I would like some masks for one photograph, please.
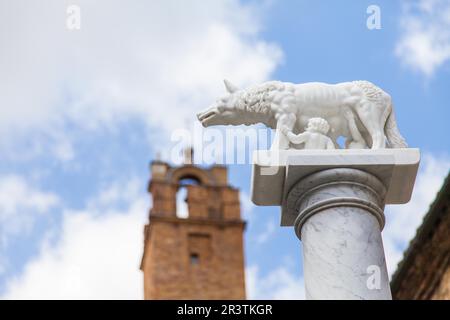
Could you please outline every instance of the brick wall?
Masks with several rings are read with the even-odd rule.
[[[153,200],[153,207],[150,211],[150,223],[144,228],[145,236],[144,252],[141,267],[144,273],[144,299],[245,299],[245,286],[243,236],[245,225],[240,216],[239,191],[226,185],[226,168],[222,167],[207,169],[200,169],[191,165],[176,168],[172,168],[166,164],[162,164],[165,170],[165,175],[160,174],[164,170],[158,170],[157,181],[151,181],[149,187]],[[176,191],[181,186],[177,183],[184,177],[195,178],[200,174],[197,185],[186,185],[189,215],[188,219],[176,218]]]

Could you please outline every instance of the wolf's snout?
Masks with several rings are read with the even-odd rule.
[[[215,115],[218,114],[218,109],[216,108],[211,108],[201,112],[200,111],[197,115],[197,118],[201,121],[203,121],[210,117]]]

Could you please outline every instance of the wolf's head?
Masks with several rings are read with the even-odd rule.
[[[207,109],[197,114],[197,117],[204,127],[215,125],[239,125],[244,123],[244,119],[240,113],[236,108],[236,104],[240,96],[240,90],[234,85],[230,81],[224,80],[225,87],[227,91],[227,94],[220,98],[212,105]]]

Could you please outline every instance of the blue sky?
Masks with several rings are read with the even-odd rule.
[[[450,58],[450,3],[446,1],[242,1],[233,0],[201,1],[114,1],[43,1],[39,3],[0,0],[0,298],[142,298],[142,276],[138,269],[142,246],[142,230],[151,203],[145,187],[149,177],[148,163],[159,153],[168,162],[174,145],[171,136],[175,131],[195,127],[195,113],[206,107],[223,93],[222,78],[228,78],[241,87],[271,79],[294,82],[322,81],[331,83],[361,79],[370,80],[392,95],[400,129],[411,147],[420,147],[423,157],[413,197],[409,205],[387,207],[387,225],[383,233],[389,271],[393,270],[450,168],[449,112]],[[255,207],[249,202],[251,164],[229,166],[230,182],[241,189],[243,215],[249,221],[245,244],[248,294],[255,298],[303,298],[300,245],[292,229],[279,227],[279,209],[275,207]],[[68,4],[77,4],[81,10],[81,30],[69,30],[66,26]],[[381,11],[381,30],[369,30],[366,25],[368,5],[377,4]]]

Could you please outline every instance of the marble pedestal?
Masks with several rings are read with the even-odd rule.
[[[417,172],[420,156],[418,149],[384,149],[380,150],[311,150],[257,151],[254,156],[252,183],[252,200],[257,205],[278,205],[282,207],[281,226],[293,226],[297,235],[303,244],[304,277],[307,299],[391,299],[390,288],[381,236],[381,232],[385,222],[383,210],[386,203],[405,203],[409,201]]]

